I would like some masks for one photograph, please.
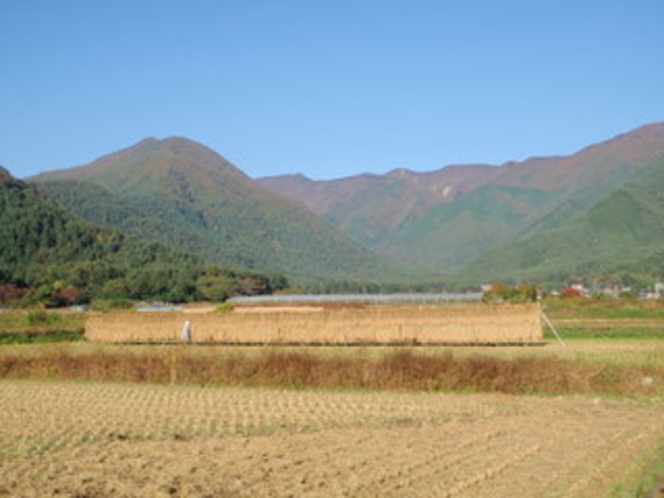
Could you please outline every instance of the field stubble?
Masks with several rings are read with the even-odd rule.
[[[22,380],[0,380],[0,441],[0,495],[19,496],[439,496],[593,497],[634,493],[646,452],[655,450],[664,437],[663,400],[624,401],[581,397],[518,397],[496,394],[471,395],[401,392],[354,392],[278,390],[257,388],[176,386]]]

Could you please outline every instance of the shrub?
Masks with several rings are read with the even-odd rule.
[[[133,308],[134,304],[132,300],[123,298],[113,298],[109,299],[96,299],[92,301],[91,306],[91,310],[101,312],[106,312],[114,310],[124,310]]]
[[[56,313],[49,313],[43,310],[34,310],[27,313],[26,318],[27,324],[31,326],[46,325],[51,325],[57,323],[61,321],[61,317]]]

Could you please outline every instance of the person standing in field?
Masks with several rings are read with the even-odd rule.
[[[181,335],[181,339],[182,343],[188,344],[192,342],[191,326],[190,321],[186,320],[184,324]]]

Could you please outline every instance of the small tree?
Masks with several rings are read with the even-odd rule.
[[[494,283],[485,291],[482,298],[484,302],[533,302],[537,301],[538,297],[537,287],[534,285],[521,284],[516,287],[511,287],[504,283]]]
[[[230,278],[222,276],[202,275],[196,280],[196,290],[204,299],[215,302],[221,302],[233,296],[238,294],[237,282]]]
[[[0,285],[0,303],[5,303],[15,301],[20,301],[24,296],[26,292],[26,289],[12,283]]]
[[[582,291],[581,290],[574,287],[568,287],[561,292],[561,298],[570,299],[576,299],[584,297],[584,295]]]
[[[70,306],[83,303],[87,301],[86,296],[84,292],[72,286],[68,286],[57,290],[51,295],[51,306],[60,307]]]

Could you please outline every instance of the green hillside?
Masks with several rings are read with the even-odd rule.
[[[125,235],[118,230],[97,227],[83,220],[58,203],[45,197],[29,185],[13,178],[7,171],[0,168],[0,303],[9,299],[21,299],[27,303],[41,303],[49,305],[61,305],[85,302],[98,298],[163,299],[177,301],[214,298],[221,299],[226,295],[267,292],[285,285],[284,277],[263,275],[206,267],[194,256],[148,241]]]
[[[502,246],[530,233],[534,229],[550,229],[588,209],[603,196],[617,187],[612,184],[599,186],[582,186],[548,190],[505,185],[486,185],[464,195],[452,203],[441,204],[394,232],[390,241],[389,253],[408,254],[446,271],[448,275],[462,268],[486,252]]]
[[[418,260],[424,260],[437,267],[445,270],[448,274],[468,263],[499,242],[507,241],[524,231],[532,222],[533,218],[554,205],[561,193],[557,192],[543,192],[532,189],[498,186],[486,186],[469,193],[455,202],[438,206],[410,223],[395,234],[390,243],[395,253],[406,253]]]
[[[65,205],[90,222],[195,256],[206,264],[285,274],[292,283],[322,290],[344,283],[429,283],[470,286],[492,281],[565,283],[574,280],[646,282],[662,278],[658,247],[663,239],[659,218],[663,206],[655,185],[661,185],[658,169],[664,158],[664,124],[656,122],[567,156],[533,158],[498,166],[479,165],[451,166],[423,174],[401,168],[383,175],[362,175],[329,181],[314,181],[298,174],[253,181],[214,151],[184,138],[150,139],[81,167],[40,175],[32,180],[42,193]]]
[[[535,233],[556,229],[587,210],[637,175],[651,164],[664,156],[664,123],[654,123],[585,148],[572,155],[532,158],[499,166],[480,165],[450,166],[424,173],[401,169],[382,175],[362,175],[329,181],[316,181],[293,175],[262,179],[261,183],[267,187],[306,204],[315,212],[342,230],[352,238],[380,254],[396,259],[430,267],[431,271],[452,275],[483,255]]]
[[[586,210],[580,211],[573,217],[557,216],[528,233],[526,237],[483,255],[457,275],[462,281],[535,281],[564,283],[574,281],[600,281],[608,283],[637,284],[650,284],[664,275],[664,196],[664,160],[660,160],[635,176],[632,180],[603,198]]]
[[[197,143],[180,138],[162,140],[148,139],[126,150],[105,157],[87,166],[41,175],[34,179],[43,193],[69,206],[87,220],[120,229],[141,238],[184,250],[211,264],[281,272],[296,281],[313,281],[321,279],[373,279],[388,278],[395,273],[389,264],[348,239],[300,205],[268,191],[257,184],[219,155]]]

